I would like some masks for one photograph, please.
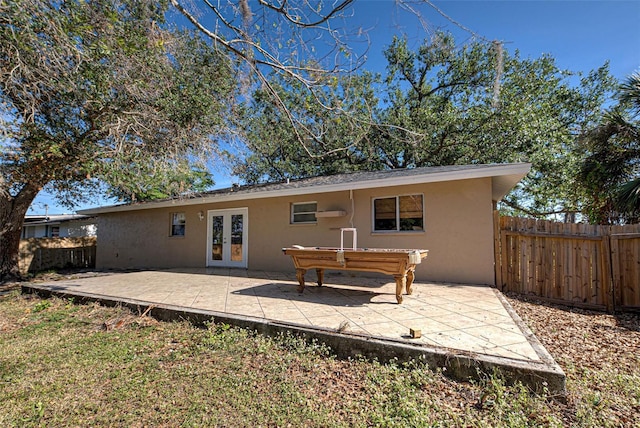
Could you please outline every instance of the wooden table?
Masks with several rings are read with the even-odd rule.
[[[396,298],[398,303],[402,303],[402,290],[406,288],[406,294],[411,295],[415,268],[428,254],[428,250],[406,249],[344,249],[316,247],[302,248],[282,248],[283,253],[292,257],[296,270],[296,275],[299,283],[298,291],[303,292],[305,284],[304,276],[307,270],[315,268],[317,273],[318,286],[322,286],[324,269],[365,271],[376,272],[392,275],[396,282]]]

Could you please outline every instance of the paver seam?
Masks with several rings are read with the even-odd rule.
[[[227,272],[225,276],[224,274],[225,280],[225,291],[224,308],[226,312],[228,305],[228,301],[230,293],[229,291],[230,285],[230,273],[227,269]]]
[[[311,324],[313,324],[308,318],[305,313],[299,306],[297,303],[298,301],[290,297],[287,297],[287,300],[292,303],[298,312],[303,315],[304,318]],[[302,293],[297,293],[298,295],[302,295]]]

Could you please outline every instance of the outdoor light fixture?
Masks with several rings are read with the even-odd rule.
[[[203,211],[199,211],[198,214],[199,219],[201,222],[204,218],[204,214]]]

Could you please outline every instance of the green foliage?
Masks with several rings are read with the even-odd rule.
[[[640,220],[640,176],[623,184],[619,188],[616,197],[616,204],[621,212],[633,213],[636,220]]]
[[[90,198],[101,185],[106,186],[110,194],[126,201],[162,198],[204,189],[213,182],[203,166],[217,153],[217,142],[214,138],[225,134],[236,84],[232,76],[233,65],[195,33],[175,31],[165,24],[164,17],[168,3],[149,0],[112,0],[51,2],[11,0],[3,3],[0,18],[0,194],[0,223],[8,227],[0,229],[0,278],[17,274],[17,244],[24,215],[36,195],[44,188],[58,195],[61,202],[70,206]]]
[[[106,190],[107,195],[124,202],[131,202],[164,199],[181,196],[189,192],[201,192],[209,189],[215,184],[210,173],[202,167],[196,166],[185,160],[179,160],[172,162],[174,168],[170,169],[158,167],[140,154],[137,158],[128,160],[128,167],[123,167],[124,159],[120,160],[120,167],[110,171],[110,185]]]
[[[183,186],[202,181],[202,170],[188,167],[194,158],[213,153],[214,145],[210,135],[221,133],[226,124],[220,113],[228,107],[228,96],[234,90],[230,64],[194,34],[172,31],[163,26],[166,3],[141,0],[117,1],[78,2],[74,1],[54,5],[44,2],[9,2],[4,11],[0,35],[2,64],[2,130],[5,137],[0,161],[4,180],[11,195],[17,197],[23,189],[49,187],[50,191],[68,192],[69,198],[80,196],[77,187],[95,178],[115,187],[116,191],[135,194],[139,187],[152,189],[161,194],[171,194],[172,180],[181,181]],[[132,163],[141,164],[141,174],[131,181],[132,175],[127,173]],[[193,170],[197,178],[193,180],[184,179]],[[180,167],[175,177],[170,173]]]
[[[517,51],[514,56],[494,44],[474,43],[458,48],[447,34],[437,35],[414,52],[408,51],[405,40],[396,39],[386,52],[389,63],[388,90],[390,106],[384,110],[382,123],[391,123],[399,127],[380,135],[379,143],[389,167],[402,167],[527,161],[532,163],[532,171],[506,199],[506,205],[539,217],[554,212],[570,212],[579,210],[579,201],[575,196],[575,174],[579,158],[574,149],[576,132],[595,120],[613,82],[606,66],[589,74],[575,87],[571,82],[572,73],[558,69],[552,57],[546,56],[536,59],[521,59]]]
[[[580,140],[583,145],[584,157],[579,170],[580,187],[585,196],[584,211],[592,223],[603,224],[632,223],[640,221],[640,74],[636,73],[628,78],[619,88],[618,95],[619,102],[603,115],[599,123],[584,132]]]
[[[504,210],[544,217],[551,213],[564,213],[570,216],[581,209],[583,203],[576,179],[582,154],[575,136],[596,122],[615,82],[605,65],[583,77],[558,68],[551,56],[523,60],[518,53],[511,54],[499,44],[474,42],[459,47],[449,33],[437,33],[415,50],[409,48],[406,39],[395,37],[385,52],[388,64],[385,78],[365,73],[334,78],[326,83],[322,101],[327,108],[317,106],[301,84],[274,80],[284,105],[299,124],[296,129],[291,126],[283,109],[258,91],[245,111],[246,137],[250,154],[240,158],[235,171],[249,183],[351,171],[463,164],[499,163],[526,161],[532,163],[532,171],[505,200]]]
[[[240,126],[249,151],[236,157],[234,173],[249,183],[296,178],[366,169],[376,169],[379,165],[370,165],[377,162],[366,142],[370,122],[371,108],[378,102],[374,94],[373,84],[379,77],[365,72],[351,77],[317,76],[325,81],[321,89],[312,93],[298,80],[286,80],[275,74],[269,84],[278,94],[281,105],[275,104],[269,92],[263,89],[256,91],[250,101],[243,105]]]
[[[41,312],[47,309],[51,306],[51,303],[48,301],[44,300],[37,303],[36,304],[32,310],[33,313]]]

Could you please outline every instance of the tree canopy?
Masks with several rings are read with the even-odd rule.
[[[580,138],[585,154],[580,166],[579,177],[586,202],[583,210],[591,222],[603,224],[614,223],[627,223],[640,221],[640,72],[630,75],[619,87],[617,94],[618,102],[605,113],[596,126],[586,130]]]
[[[271,83],[291,112],[302,125],[295,130],[284,115],[258,91],[246,107],[245,128],[249,154],[238,158],[236,171],[247,183],[349,171],[445,165],[528,161],[533,164],[532,172],[505,201],[504,210],[539,216],[557,213],[572,217],[583,205],[577,179],[582,153],[576,138],[596,123],[616,81],[609,74],[607,64],[574,82],[575,74],[558,68],[551,56],[523,60],[517,52],[511,54],[499,44],[478,41],[459,46],[449,33],[438,32],[413,51],[409,48],[405,38],[395,38],[385,51],[387,71],[384,77],[365,72],[327,81],[322,94],[324,108],[315,108],[304,88],[292,81],[274,75]],[[306,145],[299,144],[295,131],[302,135]],[[349,111],[348,118],[340,114]]]
[[[198,181],[204,170],[203,155],[214,153],[215,141],[210,136],[222,136],[226,127],[224,112],[232,105],[235,94],[234,67],[196,34],[172,30],[163,22],[167,5],[149,0],[47,2],[36,0],[4,2],[0,16],[0,127],[2,134],[0,158],[0,274],[17,274],[17,246],[24,214],[39,191],[46,187],[56,192],[66,201],[82,200],[100,182],[106,184],[110,192],[130,200],[157,194],[176,195],[188,189],[186,185]]]

